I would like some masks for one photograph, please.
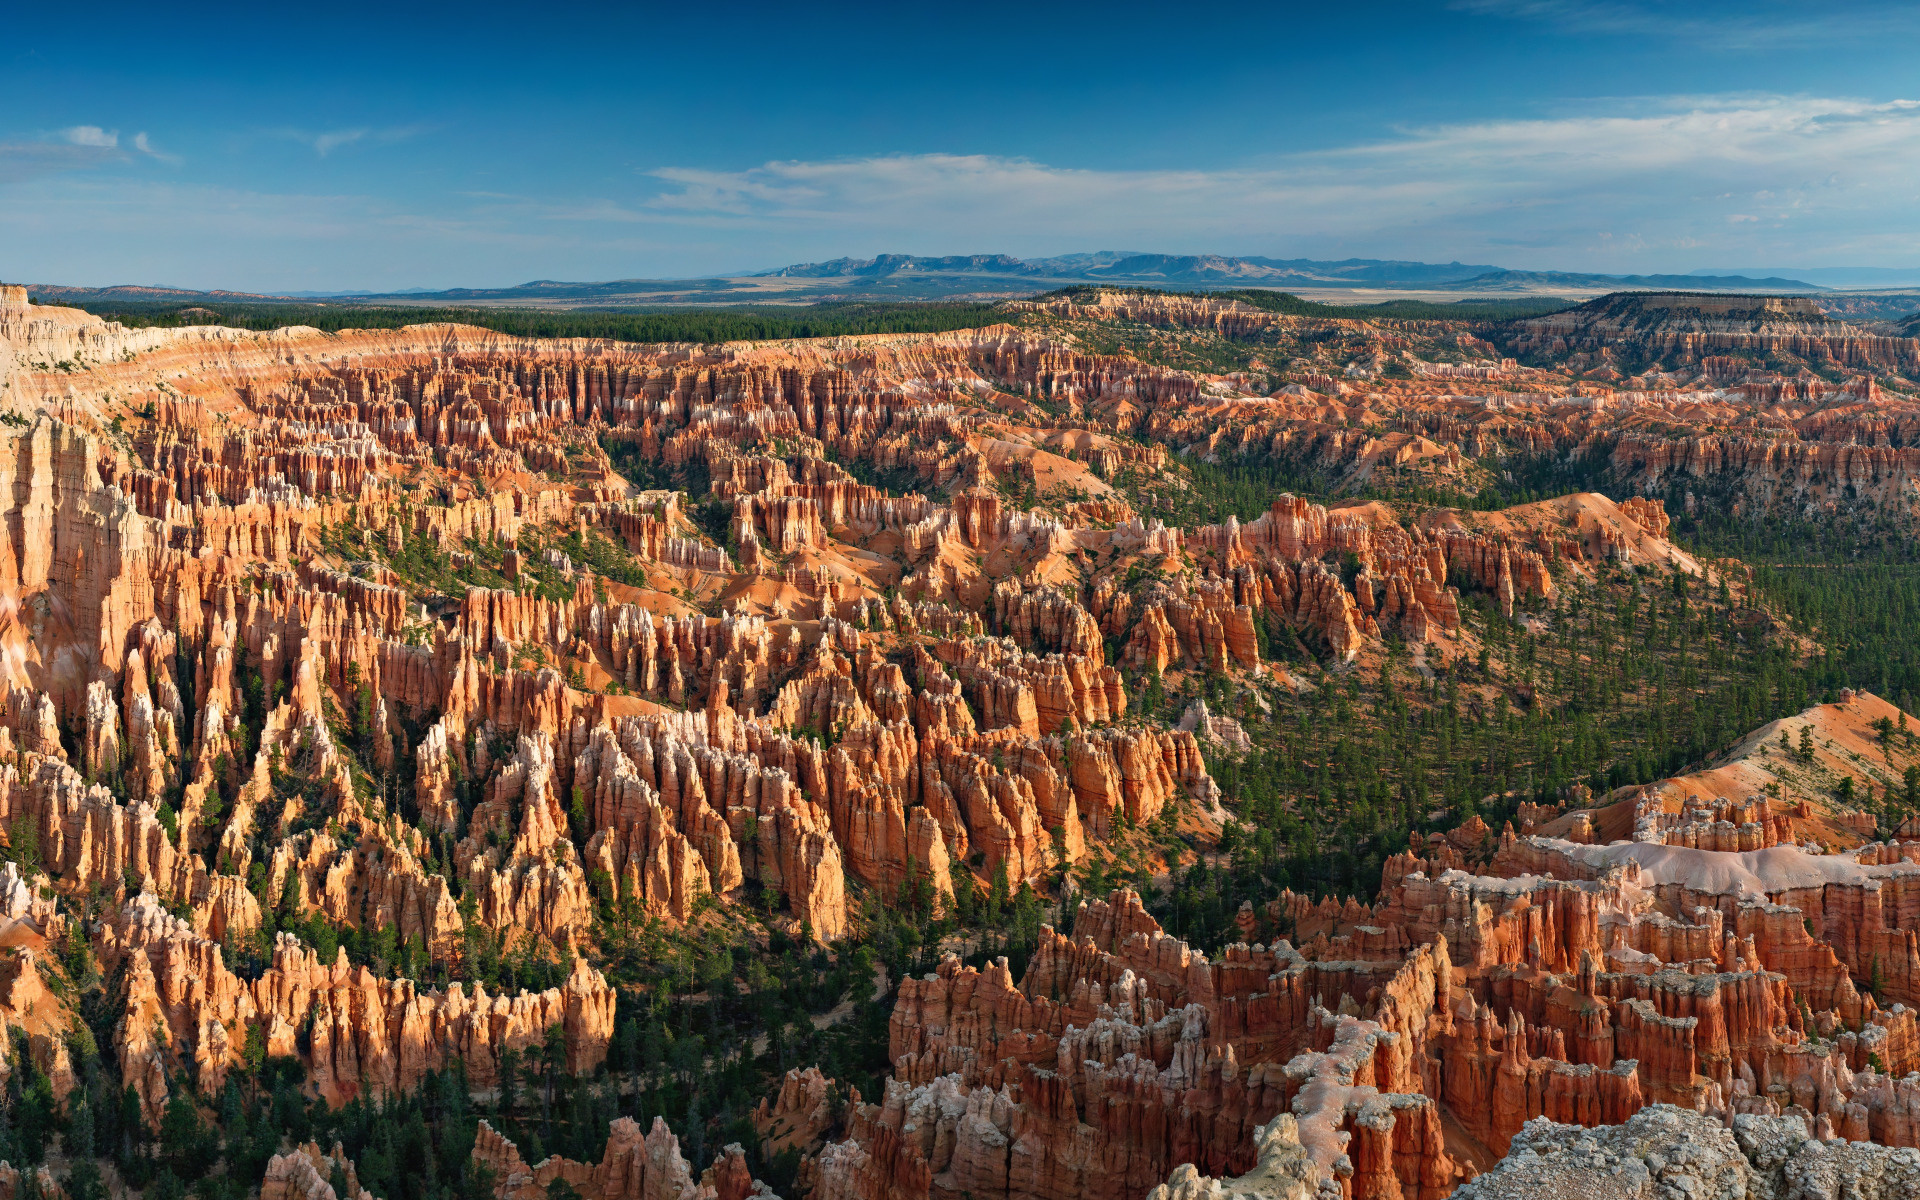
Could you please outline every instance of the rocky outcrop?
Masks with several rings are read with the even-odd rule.
[[[768,1159],[788,1148],[798,1148],[810,1153],[816,1151],[834,1123],[833,1104],[833,1082],[822,1075],[816,1067],[790,1069],[783,1078],[780,1089],[770,1104],[764,1096],[754,1110],[752,1123],[761,1137],[761,1154]]]
[[[1359,1165],[1374,1182],[1355,1194],[1381,1195],[1405,1185],[1443,1195],[1458,1173],[1444,1149],[1437,1106],[1409,1090],[1420,1085],[1418,1062],[1447,975],[1443,943],[1416,956],[1399,973],[1387,964],[1368,985],[1378,1012],[1370,1019],[1335,1016],[1312,999],[1355,986],[1345,969],[1240,946],[1216,964],[1162,933],[1132,894],[1122,892],[1110,902],[1082,903],[1071,939],[1048,930],[1017,987],[1003,961],[977,972],[950,959],[927,981],[904,980],[889,1029],[895,1074],[881,1103],[854,1107],[846,1140],[829,1146],[818,1156],[819,1193],[831,1197],[918,1195],[955,1189],[995,1195],[1078,1197],[1150,1189],[1182,1161],[1219,1175],[1255,1167],[1255,1129],[1292,1105],[1320,1179]],[[1348,1157],[1337,1148],[1348,1140],[1360,1151]]]
[[[44,1164],[30,1169],[31,1174],[14,1167],[8,1162],[0,1161],[0,1196],[8,1200],[23,1200],[29,1193],[29,1186],[32,1194],[51,1200],[66,1200],[68,1193],[54,1177],[51,1167]]]
[[[1676,1192],[1735,1200],[1749,1195],[1750,1168],[1733,1133],[1722,1124],[1694,1112],[1659,1105],[1640,1112],[1624,1124],[1595,1130],[1542,1120],[1530,1124],[1515,1145],[1515,1153],[1494,1169],[1454,1193],[1461,1200],[1494,1200],[1578,1191],[1606,1197],[1652,1197]]]
[[[1177,1166],[1167,1180],[1148,1194],[1148,1200],[1222,1200],[1235,1196],[1247,1196],[1265,1200],[1306,1200],[1319,1195],[1324,1184],[1338,1185],[1337,1180],[1329,1179],[1308,1154],[1299,1139],[1298,1123],[1291,1114],[1281,1114],[1255,1132],[1258,1159],[1251,1171],[1227,1181],[1205,1177],[1191,1162]]]
[[[602,1161],[588,1165],[555,1155],[528,1167],[515,1144],[481,1120],[471,1155],[492,1171],[497,1200],[545,1200],[553,1184],[563,1181],[586,1200],[777,1200],[771,1190],[748,1173],[741,1148],[731,1144],[697,1180],[681,1154],[678,1140],[658,1116],[645,1136],[632,1118],[622,1117],[611,1122]]]
[[[309,1142],[287,1153],[274,1155],[268,1162],[260,1187],[260,1200],[373,1200],[371,1193],[359,1187],[354,1163],[346,1157],[337,1143],[331,1153],[323,1153],[316,1143]],[[346,1196],[339,1195],[330,1181],[336,1171],[346,1180]]]
[[[1911,1153],[1856,1141],[1813,1136],[1797,1118],[1739,1116],[1731,1127],[1695,1112],[1663,1105],[1646,1109],[1621,1125],[1594,1130],[1544,1121],[1532,1123],[1516,1143],[1516,1151],[1494,1169],[1454,1193],[1461,1200],[1507,1200],[1558,1193],[1627,1198],[1681,1194],[1715,1197],[1779,1196],[1805,1200],[1875,1199],[1909,1195],[1920,1185],[1920,1162]]]
[[[1517,322],[1508,345],[1517,353],[1578,351],[1630,346],[1646,356],[1686,363],[1727,351],[1782,351],[1854,369],[1884,367],[1911,373],[1920,367],[1920,344],[1908,339],[1882,336],[1825,316],[1809,298],[1714,296],[1685,293],[1624,293],[1595,300],[1567,311]]]

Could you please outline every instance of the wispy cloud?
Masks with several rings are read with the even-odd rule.
[[[323,157],[341,146],[351,145],[364,139],[369,131],[365,129],[353,129],[327,132],[316,136],[312,143],[316,153]]]
[[[153,145],[147,132],[138,132],[132,140],[132,144],[137,151],[155,160],[177,166],[184,160],[178,155],[162,151]]]
[[[924,154],[768,162],[730,170],[675,165],[648,171],[623,193],[523,189],[445,193],[411,204],[371,191],[312,196],[200,186],[176,173],[133,169],[162,151],[140,134],[73,138],[64,129],[0,144],[0,204],[0,240],[42,279],[84,279],[75,263],[107,263],[89,275],[258,288],[482,284],[530,278],[687,277],[716,269],[894,250],[921,253],[1000,251],[1029,256],[1118,246],[1181,252],[1458,259],[1540,269],[1677,270],[1737,261],[1920,263],[1920,101],[1761,95],[1611,99],[1540,117],[1415,127],[1340,148],[1206,170],[1109,170],[990,155]],[[343,156],[399,133],[372,130],[327,148]],[[298,140],[319,153],[317,132]]]
[[[326,157],[336,150],[357,145],[388,145],[401,142],[429,131],[431,127],[422,123],[403,126],[380,128],[356,127],[319,131],[286,128],[275,131],[276,136],[309,145],[319,157]]]
[[[1424,255],[1523,242],[1606,256],[1687,249],[1741,224],[1752,241],[1768,230],[1792,229],[1803,242],[1841,244],[1869,241],[1920,256],[1920,103],[1759,95],[1735,97],[1677,97],[1615,102],[1569,115],[1408,129],[1391,138],[1228,171],[1120,171],[1079,169],[993,156],[915,155],[828,161],[782,161],[738,171],[674,168],[652,172],[666,186],[640,207],[667,220],[758,228],[845,228],[871,248],[877,236],[917,247],[1002,244],[1009,231],[1059,244],[1115,243],[1206,246],[1337,244]]]
[[[110,151],[46,141],[25,140],[0,142],[0,186],[19,183],[42,176],[90,168],[119,157]]]
[[[262,291],[496,284],[543,277],[591,278],[612,259],[634,262],[690,251],[703,260],[727,253],[725,246],[701,244],[681,229],[660,227],[650,236],[600,227],[558,228],[527,217],[531,199],[417,213],[377,196],[347,191],[302,194],[179,182],[171,173],[115,177],[93,172],[35,179],[0,194],[0,246],[6,247],[8,278],[102,285],[127,281]]]
[[[0,186],[19,183],[44,176],[89,169],[127,161],[127,154],[119,148],[118,134],[93,125],[79,125],[11,140],[0,141]]]
[[[16,140],[0,141],[0,185],[16,183],[42,176],[132,162],[134,158],[123,145],[119,132],[94,125],[77,125]],[[158,161],[177,164],[182,159],[155,148],[146,132],[138,132],[127,143],[139,154]]]
[[[61,134],[68,143],[77,146],[110,149],[118,147],[118,131],[107,131],[98,126],[88,125],[79,125],[62,130]]]

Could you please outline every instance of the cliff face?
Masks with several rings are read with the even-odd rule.
[[[1781,351],[1854,369],[1891,368],[1911,374],[1920,363],[1920,340],[1883,336],[1825,316],[1810,297],[1717,297],[1687,294],[1628,293],[1600,299],[1564,312],[1517,322],[1508,346],[1518,354],[1590,351],[1626,346],[1654,358],[1669,358],[1684,363],[1727,351]]]
[[[1306,320],[1258,309],[1239,301],[1206,297],[1100,291],[1085,300],[1065,298],[1015,302],[1006,306],[1012,311],[1039,312],[1058,317],[1104,321],[1125,321],[1166,328],[1205,329],[1230,338],[1256,337],[1270,329],[1291,328],[1311,331],[1330,326],[1338,327],[1342,322]]]

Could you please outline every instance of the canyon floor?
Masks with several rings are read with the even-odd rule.
[[[1830,317],[1807,299],[1635,292],[1509,321],[1300,316],[1262,299],[1084,288],[999,304],[978,328],[778,341],[645,343],[517,336],[467,324],[368,329],[131,328],[0,290],[0,1198],[272,1200],[1204,1200],[1236,1194],[1378,1200],[1520,1195],[1909,1196],[1920,1167],[1920,541],[1920,341],[1904,326]]]

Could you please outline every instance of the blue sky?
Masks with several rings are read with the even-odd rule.
[[[99,285],[130,282],[250,290],[495,286],[539,278],[689,277],[873,252],[1050,254],[1107,249],[1326,257],[1391,257],[1614,272],[1741,266],[1920,266],[1920,5],[1624,0],[1462,0],[1425,4],[779,6],[567,7],[20,5],[0,29],[0,279]]]

